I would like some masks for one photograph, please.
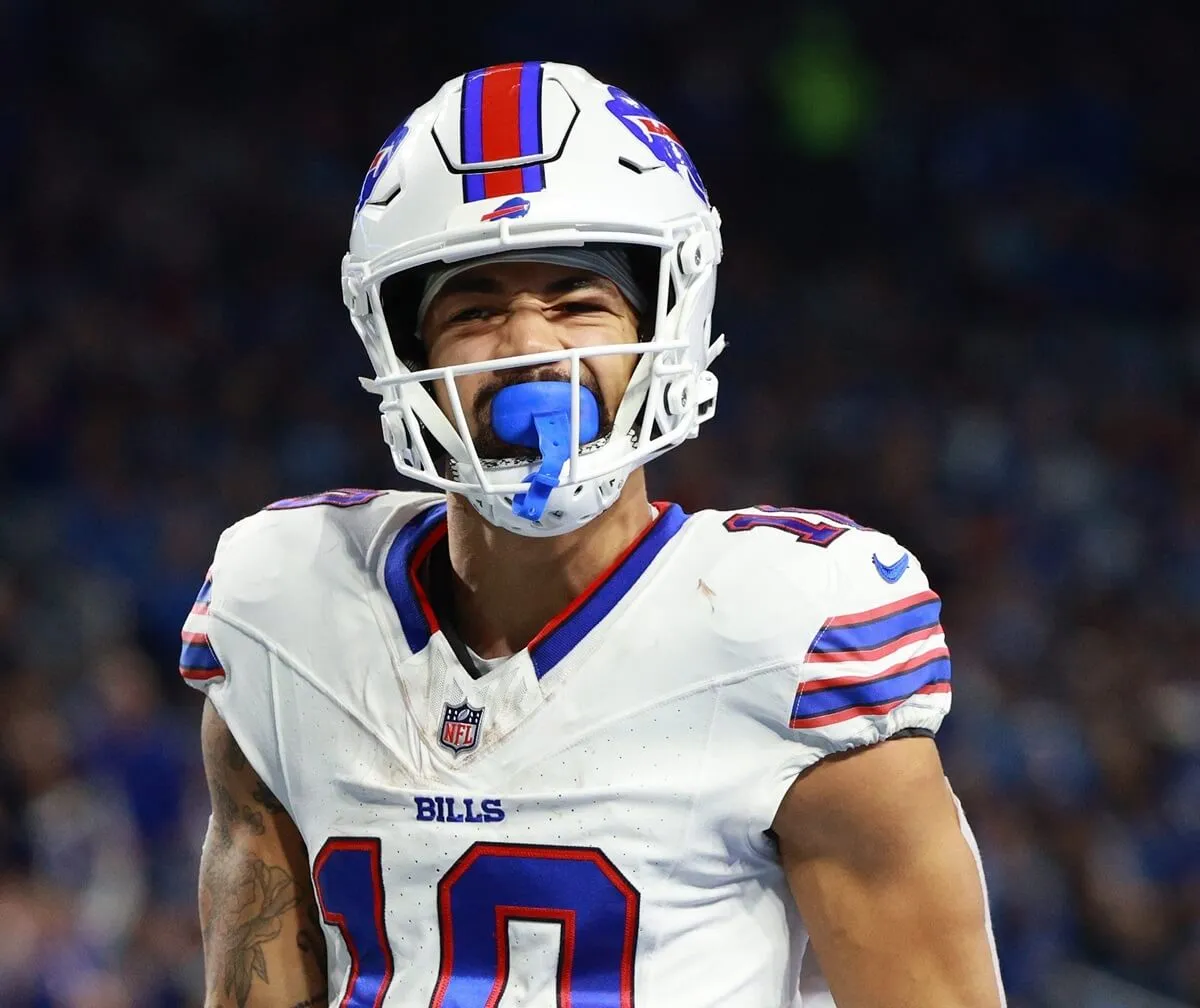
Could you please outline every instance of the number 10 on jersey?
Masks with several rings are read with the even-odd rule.
[[[633,983],[640,895],[598,848],[477,842],[445,873],[436,890],[441,962],[429,1008],[497,1008],[508,982],[510,955],[508,926],[511,921],[551,922],[560,926],[560,941],[556,983],[558,1008],[634,1008]],[[385,928],[380,842],[377,838],[332,838],[324,844],[313,864],[314,885],[324,922],[338,929],[352,962],[340,1008],[381,1008],[396,971]]]

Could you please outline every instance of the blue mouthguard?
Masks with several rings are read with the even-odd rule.
[[[538,449],[542,459],[541,467],[527,480],[530,489],[514,496],[513,513],[532,522],[540,519],[546,507],[550,493],[558,484],[561,473],[570,455],[570,420],[572,383],[559,381],[533,381],[505,387],[493,398],[491,424],[497,436],[508,443]],[[599,413],[597,401],[589,389],[581,385],[579,389],[579,440],[582,445],[595,439],[599,430]]]

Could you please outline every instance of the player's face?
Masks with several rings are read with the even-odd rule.
[[[612,281],[589,271],[540,263],[496,263],[482,265],[450,280],[429,306],[421,330],[430,368],[467,364],[534,353],[612,344],[637,344],[637,315]],[[457,388],[480,458],[534,458],[536,451],[501,441],[490,428],[490,404],[496,393],[508,385],[531,381],[569,381],[569,364],[557,363],[537,367],[501,370],[457,377]],[[593,392],[601,409],[600,435],[610,432],[615,412],[638,360],[633,353],[586,358],[580,361],[580,382]],[[433,391],[444,412],[452,414],[445,388],[439,383]]]

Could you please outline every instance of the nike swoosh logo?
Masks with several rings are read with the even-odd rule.
[[[872,560],[876,570],[882,579],[889,583],[895,583],[901,578],[908,568],[910,557],[908,553],[904,553],[897,561],[889,565],[882,562],[877,554],[873,554]]]

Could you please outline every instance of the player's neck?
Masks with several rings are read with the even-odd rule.
[[[452,495],[448,499],[448,545],[452,576],[457,632],[474,652],[485,658],[514,654],[528,644],[546,624],[561,612],[613,563],[655,518],[648,501],[643,473],[640,469],[631,474],[620,497],[609,509],[576,532],[542,539],[518,536],[498,529],[486,522],[465,499]]]

